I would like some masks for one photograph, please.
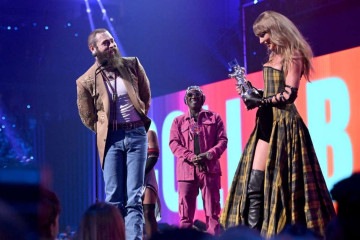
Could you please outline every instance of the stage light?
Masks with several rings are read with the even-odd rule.
[[[86,10],[88,17],[90,25],[91,30],[94,30],[95,27],[94,24],[91,11],[90,6],[88,0],[84,0],[86,6]]]

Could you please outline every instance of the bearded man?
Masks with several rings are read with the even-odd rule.
[[[120,210],[125,220],[126,234],[126,239],[142,239],[143,229],[143,222],[142,193],[144,181],[145,167],[147,156],[147,131],[151,122],[147,116],[151,98],[149,81],[139,59],[135,57],[122,57],[112,36],[106,29],[96,29],[88,36],[88,43],[89,49],[95,58],[95,63],[80,77],[76,80],[77,90],[77,104],[80,117],[84,125],[96,134],[96,139],[100,162],[102,168],[105,185],[106,202],[116,205]]]

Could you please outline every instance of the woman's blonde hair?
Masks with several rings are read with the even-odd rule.
[[[270,37],[270,41],[276,45],[276,49],[274,52],[270,52],[269,56],[269,60],[271,60],[275,53],[280,54],[283,58],[283,68],[285,75],[286,75],[292,60],[297,57],[301,57],[303,61],[303,73],[302,73],[306,80],[309,80],[311,71],[313,69],[311,61],[313,56],[312,50],[310,46],[298,29],[288,18],[281,14],[273,11],[265,11],[258,16],[253,25],[253,30],[256,36],[260,36],[260,35],[265,33],[269,33]]]

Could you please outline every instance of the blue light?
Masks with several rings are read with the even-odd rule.
[[[7,26],[7,30],[11,30],[11,26]]]
[[[32,106],[28,104],[26,107],[28,109],[32,108],[30,107]]]
[[[71,23],[67,23],[67,26],[70,27],[71,27]]]
[[[46,31],[47,30],[50,28],[47,26],[44,27]]]

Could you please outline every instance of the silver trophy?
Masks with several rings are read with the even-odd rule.
[[[246,101],[250,98],[255,98],[260,99],[262,98],[262,94],[254,87],[252,85],[250,81],[246,79],[246,72],[245,68],[240,66],[235,58],[234,60],[228,63],[229,66],[232,72],[228,75],[228,77],[233,78],[235,78],[237,82],[237,85],[240,86],[241,90],[241,95],[240,95],[248,109],[252,109],[254,107],[249,103]]]

